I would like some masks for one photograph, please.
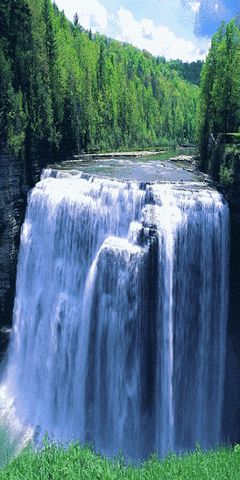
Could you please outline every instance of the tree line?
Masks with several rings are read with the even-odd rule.
[[[223,23],[216,34],[213,36],[210,50],[202,70],[200,96],[198,119],[198,132],[200,149],[201,165],[202,169],[209,172],[215,177],[224,176],[227,178],[231,173],[232,169],[237,169],[240,173],[239,160],[240,153],[238,147],[233,145],[240,144],[240,18],[235,18],[227,24]],[[223,144],[232,144],[224,149]]]
[[[34,148],[47,153],[93,151],[105,151],[109,149],[156,147],[163,144],[183,142],[193,142],[196,138],[196,113],[199,96],[199,88],[183,78],[180,63],[174,67],[161,58],[155,58],[149,53],[111,39],[99,34],[84,30],[80,25],[78,15],[71,23],[51,0],[1,0],[0,5],[0,145],[8,145],[15,153],[30,152]]]

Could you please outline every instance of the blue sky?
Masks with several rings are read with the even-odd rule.
[[[216,31],[223,19],[227,21],[240,12],[240,0],[151,0],[147,1],[143,0],[55,0],[58,5],[72,21],[75,11],[79,16],[80,22],[85,28],[102,33],[122,41],[131,43],[139,48],[148,50],[155,55],[163,55],[168,59],[180,58],[185,61],[191,61],[205,58],[210,42],[211,35]]]

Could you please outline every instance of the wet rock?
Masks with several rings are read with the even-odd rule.
[[[24,220],[27,195],[28,191],[39,178],[41,169],[43,165],[43,156],[31,155],[31,162],[27,163],[24,157],[17,157],[9,153],[0,145],[0,358],[6,347],[8,340],[8,335],[4,329],[11,326],[15,290],[16,272],[21,226]]]
[[[15,282],[16,266],[18,253],[20,230],[24,215],[27,187],[25,169],[22,160],[16,158],[12,155],[4,153],[0,153],[0,246],[0,326],[2,327],[11,324],[12,309],[15,289]],[[2,332],[0,331],[0,337]]]

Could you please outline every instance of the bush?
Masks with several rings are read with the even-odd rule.
[[[219,175],[220,182],[222,186],[228,186],[232,185],[233,181],[233,171],[232,167],[228,167],[225,165],[221,165],[220,168],[220,177]]]

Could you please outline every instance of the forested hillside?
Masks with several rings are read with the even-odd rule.
[[[196,131],[196,111],[199,93],[199,88],[183,80],[174,69],[165,62],[135,48],[81,29],[76,15],[73,23],[69,22],[63,13],[49,0],[0,0],[0,86],[1,90],[0,105],[0,141],[2,146],[6,144],[16,153],[23,151],[28,152],[34,146],[48,153],[60,151],[90,151],[111,149],[152,147],[171,142],[194,141]]]
[[[213,176],[218,177],[224,181],[230,181],[234,176],[239,175],[240,171],[239,159],[240,127],[240,18],[231,20],[227,25],[223,23],[217,33],[213,36],[211,48],[202,72],[199,117],[199,136],[201,159],[201,166],[205,171],[209,171]]]
[[[204,62],[199,60],[190,63],[181,61],[182,60],[173,60],[169,62],[169,66],[178,72],[184,79],[193,84],[198,85],[200,84],[201,73]]]

